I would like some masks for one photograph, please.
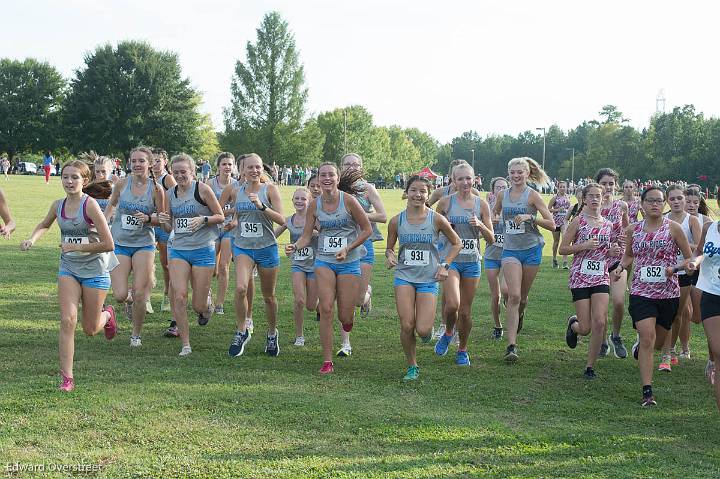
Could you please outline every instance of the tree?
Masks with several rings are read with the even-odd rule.
[[[182,78],[179,61],[176,53],[156,51],[146,42],[126,41],[118,44],[115,49],[109,44],[100,47],[85,56],[85,68],[76,71],[76,77],[71,83],[71,90],[65,111],[66,130],[70,144],[75,151],[91,149],[108,154],[121,154],[140,144],[159,146],[170,152],[197,151],[202,141],[203,118],[198,109],[201,99],[199,94],[190,85],[189,80]]]
[[[195,159],[201,159],[208,160],[212,163],[220,151],[220,147],[218,139],[218,135],[214,128],[210,115],[207,114],[202,116],[201,124],[197,131],[198,139],[196,146],[188,151]]]
[[[246,46],[246,62],[237,61],[231,84],[231,106],[224,111],[226,136],[230,138],[245,137],[249,142],[244,151],[254,151],[261,155],[269,163],[276,159],[278,145],[288,140],[278,139],[278,133],[297,134],[301,128],[305,105],[307,98],[307,90],[304,86],[304,68],[299,59],[294,37],[287,24],[277,12],[271,12],[264,17],[260,27],[256,30],[257,38],[256,43],[248,42]]]
[[[622,113],[616,106],[607,104],[609,105],[602,106],[602,110],[598,114],[605,119],[601,122],[604,124],[613,123],[623,123],[629,121],[624,118]]]
[[[59,113],[66,91],[67,84],[58,71],[48,63],[29,58],[23,61],[7,59],[0,59],[0,151],[8,151],[11,159],[16,151],[53,149],[58,145],[60,120]]]

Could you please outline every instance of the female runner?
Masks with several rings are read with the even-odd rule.
[[[161,304],[161,311],[171,311],[171,302],[169,298],[170,290],[170,281],[167,251],[167,245],[169,238],[169,234],[160,226],[154,227],[157,249],[160,255],[160,262],[163,272],[163,279],[164,283],[163,298]],[[166,151],[162,149],[156,148],[153,151],[153,161],[152,168],[153,174],[165,193],[177,184],[170,171],[168,165],[168,156]],[[170,326],[164,333],[166,337],[177,337],[179,334],[177,328],[176,322],[173,315]]]
[[[470,361],[467,346],[472,324],[471,314],[472,306],[480,275],[480,262],[479,235],[490,245],[495,241],[489,207],[486,201],[473,194],[472,189],[475,176],[473,168],[468,164],[460,164],[453,169],[452,176],[457,193],[441,199],[436,211],[446,217],[462,241],[462,248],[454,262],[448,265],[449,272],[443,288],[444,304],[445,332],[435,344],[435,353],[441,356],[446,355],[453,337],[456,323],[459,337],[459,344],[455,362],[459,366],[470,366]],[[444,248],[441,254],[444,258],[449,255],[448,249],[451,245],[443,240]]]
[[[443,233],[450,245],[445,261],[453,262],[461,248],[460,239],[446,219],[442,216],[435,213],[425,205],[429,195],[430,181],[415,174],[406,183],[407,206],[405,210],[391,219],[388,228],[388,240],[385,254],[388,268],[396,267],[394,283],[396,304],[401,326],[400,336],[408,367],[404,380],[409,381],[418,379],[419,373],[416,358],[416,332],[424,342],[430,342],[438,289],[437,281],[444,281],[448,276],[447,263],[440,264],[437,246],[439,232]],[[395,254],[395,244],[399,239],[400,245],[399,256]]]
[[[121,303],[126,303],[126,311],[130,313],[133,323],[130,347],[141,347],[141,334],[146,312],[146,302],[149,297],[152,282],[154,262],[155,237],[152,225],[158,225],[156,212],[164,212],[164,196],[160,188],[151,175],[151,163],[154,159],[152,151],[146,147],[137,147],[130,152],[131,174],[119,180],[112,194],[105,212],[105,218],[113,218],[112,228],[115,250],[119,265],[111,271],[113,294],[116,300]],[[129,296],[128,279],[131,272],[133,273],[133,300]]]
[[[504,303],[507,299],[507,285],[501,267],[501,259],[504,242],[504,224],[500,216],[493,216],[494,243],[486,245],[484,257],[484,264],[489,285],[491,310],[494,322],[494,327],[491,337],[495,340],[501,340],[503,336],[503,331],[502,324],[500,320],[500,301],[502,297]],[[502,177],[496,177],[491,180],[491,193],[488,194],[488,201],[490,211],[494,210],[496,199],[509,186],[507,180]]]
[[[573,350],[577,344],[578,336],[585,336],[592,333],[584,377],[591,380],[596,377],[594,367],[604,335],[609,299],[609,277],[608,268],[610,259],[616,256],[620,247],[617,241],[617,231],[611,222],[600,215],[600,205],[603,196],[604,188],[595,183],[591,183],[582,188],[582,199],[584,206],[581,212],[569,225],[560,247],[561,254],[573,254],[573,261],[570,271],[569,284],[576,313],[568,319],[566,342]]]
[[[218,234],[217,225],[223,223],[224,218],[222,210],[212,189],[207,185],[195,180],[196,165],[192,157],[186,154],[178,154],[171,159],[171,171],[177,185],[165,193],[168,212],[159,213],[160,223],[167,232],[172,231],[168,244],[168,257],[171,276],[173,310],[182,343],[181,356],[186,356],[192,353],[189,338],[189,327],[187,315],[188,293],[188,280],[193,287],[192,307],[198,315],[198,324],[202,326],[207,324],[213,313],[213,305],[207,301],[213,272],[215,267],[215,244]]]
[[[512,188],[504,191],[497,199],[494,211],[496,215],[502,214],[502,220],[505,225],[505,238],[502,256],[502,265],[508,288],[508,300],[506,310],[506,318],[508,345],[504,357],[507,362],[514,362],[518,359],[517,336],[521,329],[529,292],[541,263],[544,240],[538,226],[554,232],[555,224],[552,216],[539,193],[528,186],[528,180],[538,184],[546,184],[550,181],[546,174],[532,158],[514,158],[508,164],[508,171]],[[537,211],[542,216],[536,220]]]
[[[628,207],[628,212],[629,222],[632,223],[639,221],[639,217],[642,212],[642,208],[640,206],[640,202],[637,196],[637,189],[634,181],[628,179],[623,182],[623,199]]]
[[[247,292],[250,279],[256,266],[259,274],[268,325],[265,350],[266,354],[272,357],[278,356],[280,351],[277,327],[277,300],[275,292],[279,262],[278,247],[272,224],[276,223],[281,225],[285,223],[279,191],[274,184],[260,182],[264,172],[262,159],[256,154],[252,153],[243,158],[243,170],[245,183],[227,186],[221,197],[220,204],[235,204],[235,212],[233,221],[234,235],[233,251],[236,273],[236,322],[237,330],[229,348],[229,356],[236,357],[242,355],[251,334],[246,325],[248,302]]]
[[[613,200],[618,183],[618,174],[610,168],[603,168],[596,173],[596,182],[605,189],[601,211],[601,216],[611,221],[619,233],[618,240],[623,251],[625,247],[624,232],[629,223],[627,204],[622,200]],[[612,344],[615,357],[623,359],[627,357],[627,351],[620,334],[621,326],[624,315],[624,304],[627,285],[627,270],[619,275],[610,275],[610,297],[612,305],[612,331],[607,340],[603,337],[603,342],[600,350],[599,357],[606,357],[609,347],[608,342]],[[622,253],[617,257],[613,259],[609,269],[611,274],[619,263]]]
[[[649,187],[642,193],[641,198],[644,220],[627,227],[625,252],[620,263],[613,273],[618,278],[634,263],[633,274],[630,289],[629,310],[634,326],[638,333],[638,337],[632,348],[633,357],[639,362],[643,398],[640,404],[644,407],[657,405],[652,390],[653,360],[653,350],[662,348],[678,309],[680,290],[677,277],[677,249],[681,251],[685,260],[692,256],[688,241],[680,225],[662,216],[665,199],[664,191],[656,187]]]
[[[681,330],[685,334],[681,334],[682,357],[689,359],[689,318],[687,312],[689,306],[692,287],[697,281],[698,274],[689,275],[681,270],[678,274],[680,290],[679,309],[676,317],[673,322],[671,334],[666,335],[666,340],[663,348],[661,361],[657,370],[670,372],[673,365],[678,365],[678,358],[674,347]],[[680,225],[690,245],[691,250],[695,250],[702,231],[702,227],[698,219],[685,211],[686,202],[683,189],[674,185],[667,189],[666,194],[671,210],[666,216]],[[678,254],[678,262],[682,255]]]
[[[90,182],[91,172],[83,161],[75,160],[65,164],[61,171],[61,181],[66,194],[65,199],[54,201],[46,216],[35,228],[29,239],[20,244],[21,251],[28,251],[57,219],[61,237],[61,252],[58,279],[58,296],[61,316],[59,340],[60,371],[62,379],[59,389],[64,392],[72,391],[75,385],[73,371],[75,329],[77,324],[78,307],[82,304],[82,326],[86,335],[92,336],[103,330],[107,339],[112,340],[116,333],[117,327],[113,306],[102,307],[111,282],[107,268],[108,257],[106,253],[113,250],[113,240],[105,218],[96,201],[82,192],[82,188]]]
[[[333,331],[333,305],[337,301],[338,317],[344,331],[349,332],[353,326],[354,311],[361,274],[359,261],[365,252],[358,248],[371,236],[372,229],[367,216],[354,195],[358,194],[357,183],[362,173],[357,170],[347,170],[341,178],[335,163],[323,163],[318,170],[322,195],[309,205],[303,233],[298,241],[286,247],[286,254],[290,255],[306,247],[311,243],[313,231],[317,222],[319,226],[318,246],[315,263],[315,272],[318,290],[320,314],[320,333],[324,361],[319,374],[328,374],[334,371],[332,359]]]
[[[557,259],[558,247],[559,247],[561,235],[564,235],[567,224],[565,220],[571,206],[569,197],[567,194],[567,182],[561,180],[558,184],[558,190],[557,195],[552,198],[548,204],[548,210],[552,213],[555,224],[555,228],[552,233],[553,237],[553,244],[552,248],[553,254],[553,268],[557,269],[559,266]],[[568,269],[567,256],[563,255],[562,269]]]
[[[314,272],[315,254],[317,250],[317,236],[314,234],[310,245],[296,252],[291,257],[291,268],[294,303],[293,313],[295,326],[295,340],[294,345],[300,347],[304,346],[305,342],[303,327],[305,310],[318,313],[318,295]],[[307,210],[312,196],[308,190],[302,187],[295,190],[292,200],[296,213],[286,218],[286,224],[275,229],[275,236],[279,237],[287,228],[290,234],[291,243],[297,242],[302,235],[307,217]]]
[[[217,295],[215,303],[215,314],[224,315],[224,303],[229,281],[230,264],[232,257],[233,229],[231,224],[233,204],[221,205],[226,218],[220,228],[216,244]],[[216,162],[217,176],[208,181],[218,201],[219,201],[225,188],[237,184],[237,180],[231,177],[236,167],[234,154],[227,152],[223,152],[218,155]]]
[[[374,242],[384,240],[375,223],[387,223],[387,217],[383,203],[376,189],[361,176],[358,181],[356,198],[367,215],[372,227],[372,235],[364,242],[365,254],[360,260],[361,274],[357,304],[360,308],[361,317],[367,317],[371,311],[372,305],[371,299],[372,289],[370,283],[372,276],[372,269],[375,261]],[[362,158],[357,153],[350,153],[343,156],[340,161],[341,165],[341,174],[352,169],[362,172]],[[349,332],[341,331],[342,345],[336,356],[344,357],[352,354]]]

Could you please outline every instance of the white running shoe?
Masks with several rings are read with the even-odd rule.
[[[142,346],[141,337],[139,336],[131,336],[130,339],[130,347],[140,347]]]
[[[163,298],[161,305],[161,310],[162,312],[166,312],[171,310],[170,303],[169,299],[167,295],[164,295]]]
[[[294,346],[296,346],[301,347],[305,345],[305,340],[304,336],[299,336],[295,338]]]
[[[152,305],[150,300],[149,298],[146,302],[146,313],[149,314],[153,314],[154,312],[153,306]]]
[[[192,350],[190,346],[183,346],[180,353],[179,354],[180,357],[184,357],[189,356],[192,352]]]
[[[341,357],[348,357],[352,355],[352,348],[350,344],[343,344],[341,348],[336,354],[336,356]]]

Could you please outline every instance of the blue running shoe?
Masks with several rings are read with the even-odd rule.
[[[447,334],[443,334],[440,338],[436,343],[435,348],[435,353],[440,356],[446,355],[450,344],[452,342],[454,335],[447,336]]]
[[[470,364],[470,360],[467,351],[459,351],[456,353],[456,357],[455,364],[459,366],[469,366]]]

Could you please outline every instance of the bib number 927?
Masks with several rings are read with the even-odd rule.
[[[666,281],[664,267],[660,266],[643,266],[640,270],[640,281],[646,283],[661,283]]]

